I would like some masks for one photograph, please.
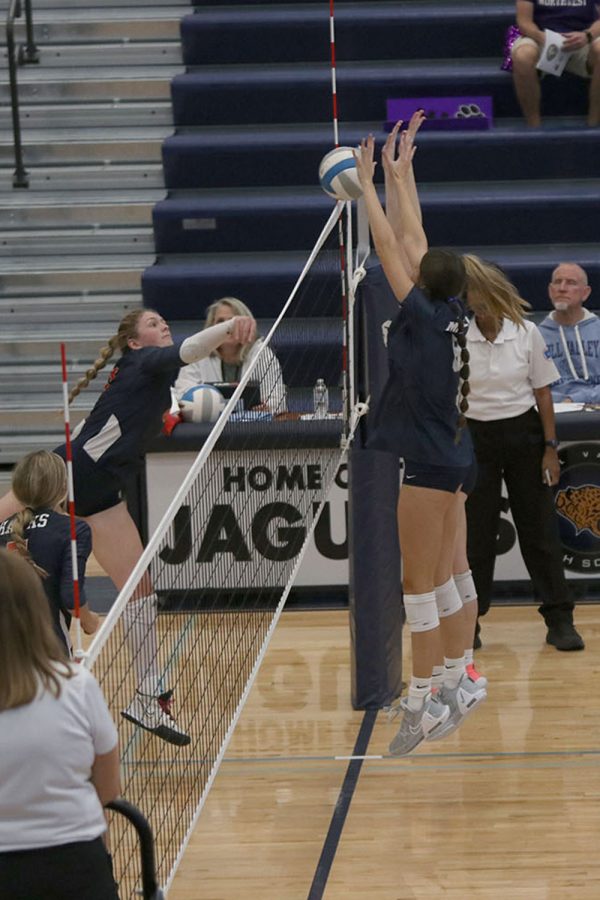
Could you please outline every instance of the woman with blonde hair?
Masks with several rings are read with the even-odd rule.
[[[74,493],[76,514],[85,519],[91,529],[94,556],[120,592],[143,552],[142,542],[124,499],[128,483],[143,469],[145,448],[161,430],[164,412],[171,406],[171,389],[180,367],[207,356],[229,336],[240,344],[253,343],[255,336],[255,321],[239,315],[174,343],[168,324],[157,312],[147,309],[136,309],[123,316],[116,333],[101,351],[98,359],[70,393],[70,401],[82,391],[118,350],[121,354],[110,372],[105,387],[89,415],[74,432],[72,441]],[[162,685],[158,664],[156,637],[157,598],[147,572],[142,578],[124,613],[124,622],[138,682],[135,699],[122,715],[166,741],[181,745],[190,743],[189,736],[175,726],[170,707],[173,693]],[[0,502],[0,521],[21,510],[23,504],[11,491]],[[65,458],[64,444],[55,451]]]
[[[490,608],[502,497],[502,484],[504,480],[523,558],[531,578],[535,596],[541,600],[539,611],[547,625],[547,642],[560,650],[583,650],[584,644],[573,623],[573,602],[564,574],[558,528],[551,487],[558,483],[560,472],[552,397],[550,386],[559,377],[554,363],[548,358],[544,341],[535,325],[525,317],[529,306],[497,265],[468,254],[463,257],[467,275],[467,301],[474,315],[467,333],[467,342],[470,355],[470,388],[468,421],[478,463],[477,483],[466,501],[468,554],[477,595],[479,616],[485,615]],[[477,635],[476,646],[482,645]]]
[[[103,838],[106,828],[103,806],[120,795],[117,732],[95,678],[84,667],[67,662],[61,645],[53,630],[50,614],[39,577],[20,555],[0,549],[0,580],[2,595],[0,606],[0,896],[20,900],[119,900]]]
[[[14,550],[27,560],[41,578],[50,608],[55,630],[69,656],[72,652],[69,631],[74,602],[70,521],[62,509],[67,492],[67,470],[63,459],[55,453],[43,450],[31,453],[24,457],[14,469],[12,477],[12,491],[23,507],[17,514],[0,524],[0,544]],[[80,620],[83,630],[91,635],[99,626],[99,618],[88,607],[85,595],[85,569],[91,550],[91,529],[83,520],[76,520],[77,566],[80,591]]]
[[[264,347],[262,339],[258,337],[251,343],[242,344],[233,337],[229,336],[206,357],[181,369],[175,387],[178,398],[188,389],[202,383],[238,383],[259,353],[260,357],[251,378],[259,383],[261,405],[255,408],[274,413],[286,412],[286,393],[280,364],[270,347]],[[210,305],[206,312],[205,328],[209,328],[230,320],[235,316],[244,316],[254,319],[250,309],[240,300],[234,297],[223,297]]]

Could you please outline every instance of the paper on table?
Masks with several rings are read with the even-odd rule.
[[[555,414],[563,413],[576,412],[583,410],[584,405],[583,403],[573,402],[558,402],[554,404],[554,410]]]
[[[569,58],[570,54],[561,49],[565,39],[564,35],[553,31],[549,29],[545,29],[544,33],[545,39],[544,45],[536,67],[543,72],[559,76],[561,75]]]

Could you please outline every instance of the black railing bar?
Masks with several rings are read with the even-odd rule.
[[[20,0],[11,0],[8,11],[6,27],[6,38],[9,74],[15,163],[15,171],[13,177],[13,187],[18,188],[29,188],[28,172],[24,169],[21,136],[17,78],[17,67],[14,36],[14,19],[21,16],[21,9]]]

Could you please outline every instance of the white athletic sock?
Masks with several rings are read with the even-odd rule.
[[[433,666],[433,669],[431,683],[432,690],[441,688],[443,685],[444,669],[444,665]]]
[[[471,647],[465,650],[464,658],[465,662],[465,667],[473,664],[474,651]]]
[[[408,708],[413,711],[417,711],[421,709],[427,696],[430,692],[431,688],[431,678],[419,678],[415,676],[411,676],[411,680],[408,690]]]
[[[444,674],[443,678],[444,686],[451,688],[455,688],[466,671],[465,664],[464,654],[462,657],[455,659],[445,658]]]
[[[158,659],[156,633],[157,599],[156,593],[149,596],[128,601],[123,614],[126,631],[126,637],[133,660],[137,681],[137,688],[140,692],[148,694],[155,694],[160,692],[160,678],[158,672]]]

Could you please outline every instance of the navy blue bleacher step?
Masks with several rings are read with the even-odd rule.
[[[422,0],[418,3],[370,0],[360,3],[335,3],[336,56],[339,61],[375,59],[419,59],[425,55],[430,58],[501,56],[505,29],[514,21],[514,2],[466,3],[462,0],[442,4],[437,0]],[[183,18],[181,24],[183,57],[185,65],[196,65],[286,62],[323,62],[329,60],[329,4],[323,0],[318,4],[278,4],[274,6],[207,6]]]
[[[566,243],[583,242],[600,233],[600,180],[574,181],[461,184],[423,186],[420,192],[425,228],[430,245],[448,244],[449,238],[453,244],[469,244],[475,236],[478,244],[500,244],[507,240],[512,244]]]
[[[309,65],[255,65],[195,67],[173,79],[171,85],[175,125],[243,124],[298,122],[322,122],[331,120],[331,73],[328,65],[314,63]],[[386,121],[386,100],[394,97],[492,95],[494,100],[494,115],[502,117],[515,117],[520,115],[510,75],[499,68],[500,60],[460,60],[343,63],[337,67],[337,87],[340,121]],[[559,79],[545,79],[544,101],[551,96],[552,115],[579,115],[585,112],[587,97],[585,81],[565,74]]]
[[[318,125],[259,126],[236,129],[230,127],[186,129],[166,139],[163,144],[163,158],[166,186],[171,189],[184,188],[313,185],[317,183],[318,165],[322,157],[333,145],[331,122]],[[419,134],[415,166],[419,182],[464,180],[466,172],[471,181],[562,178],[579,178],[587,174],[598,174],[598,134],[582,122],[559,128],[545,125],[542,136],[537,129],[526,129],[520,118],[513,122],[482,132],[429,132],[425,129]],[[355,146],[369,131],[374,133],[379,151],[386,136],[381,122],[340,123],[340,144]]]
[[[143,304],[158,311],[170,322],[180,319],[199,319],[212,301],[227,295],[236,296],[246,302],[257,318],[270,318],[279,315],[307,260],[307,252],[284,253],[196,254],[159,256],[155,265],[145,269],[142,275]],[[305,284],[310,283],[309,292],[301,288],[293,306],[294,316],[340,316],[340,301],[339,280],[332,285],[332,270],[315,265],[308,275]]]
[[[284,250],[312,249],[332,210],[335,202],[316,184],[312,187],[302,188],[254,189],[207,191],[181,194],[177,193],[156,204],[153,210],[153,221],[157,253],[205,253],[213,251],[228,252],[275,249]]]

